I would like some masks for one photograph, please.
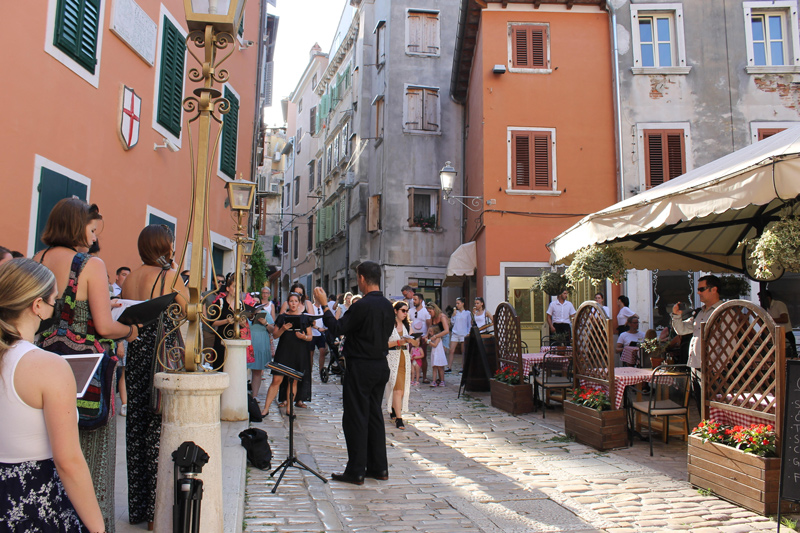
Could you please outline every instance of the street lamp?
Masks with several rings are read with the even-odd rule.
[[[469,210],[477,212],[482,210],[482,196],[460,196],[452,195],[453,186],[458,172],[451,166],[451,162],[447,161],[444,167],[440,171],[439,176],[443,195],[443,199],[452,205],[457,201]],[[470,206],[462,200],[464,199],[470,200]]]
[[[245,255],[251,255],[254,242],[246,236],[243,223],[244,215],[250,211],[255,193],[255,183],[241,179],[229,181],[226,185],[231,210],[237,212],[237,227],[235,235],[236,247],[236,257],[234,291],[235,298],[234,311],[234,339],[241,339],[240,325],[244,312],[241,299],[242,287],[241,268]],[[246,252],[248,240],[250,252]]]
[[[203,315],[202,291],[203,287],[203,252],[208,230],[206,220],[210,174],[209,162],[217,160],[213,155],[219,142],[221,127],[211,143],[211,122],[221,123],[221,116],[230,110],[230,103],[213,84],[226,82],[229,78],[228,70],[219,67],[234,51],[235,33],[239,26],[246,0],[184,0],[187,23],[190,31],[186,39],[190,54],[201,66],[189,69],[188,78],[194,82],[202,82],[201,86],[194,89],[193,94],[184,98],[183,107],[187,113],[194,113],[187,123],[198,122],[198,135],[196,163],[192,165],[193,174],[191,234],[193,243],[189,279],[187,286],[189,293],[186,316],[189,325],[186,340],[184,367],[187,372],[204,371],[203,361],[217,357],[212,354],[213,348],[203,348],[201,323],[209,319]],[[204,52],[202,61],[191,51],[190,43]],[[216,54],[230,47],[230,51],[220,60]],[[187,127],[193,159],[194,157],[191,129]]]

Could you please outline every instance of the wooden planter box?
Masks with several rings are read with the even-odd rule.
[[[498,408],[513,414],[521,414],[533,411],[533,402],[532,385],[528,383],[524,383],[519,385],[510,385],[506,383],[499,382],[494,379],[490,379],[491,405]]]
[[[688,463],[687,467],[690,483],[698,488],[711,490],[715,495],[765,516],[777,514],[780,474],[780,458],[765,458],[743,452],[735,448],[711,442],[703,443],[699,437],[690,436],[688,440]],[[782,505],[782,512],[797,512],[800,506],[784,501]]]
[[[601,411],[576,404],[567,400],[564,404],[564,411],[565,431],[567,435],[574,436],[578,442],[589,445],[601,451],[626,447],[628,443],[626,411],[622,409]]]

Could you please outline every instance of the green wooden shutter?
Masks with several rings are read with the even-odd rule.
[[[97,39],[100,25],[100,0],[60,0],[57,5],[54,44],[68,55],[94,74],[96,66]]]
[[[68,198],[75,196],[85,201],[87,198],[88,189],[87,185],[71,179],[64,175],[43,167],[41,170],[40,183],[38,187],[39,197],[38,203],[35,253],[46,247],[38,238],[43,232],[50,213],[57,202],[64,198]]]
[[[223,116],[222,137],[221,160],[220,167],[221,171],[230,178],[235,179],[237,142],[239,100],[227,86],[225,89],[225,97],[230,103],[230,111]]]
[[[163,29],[160,72],[160,88],[158,98],[158,109],[157,122],[177,137],[180,137],[183,90],[183,78],[185,55],[185,42],[179,30],[165,17],[163,21]]]

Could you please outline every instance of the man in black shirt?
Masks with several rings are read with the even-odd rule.
[[[327,295],[321,287],[314,288],[314,299],[323,309],[323,323],[334,336],[346,335],[344,347],[345,371],[343,378],[343,415],[342,422],[348,453],[348,462],[343,474],[332,474],[333,480],[362,485],[365,477],[383,480],[388,479],[388,466],[382,405],[385,386],[390,375],[387,359],[388,341],[395,323],[395,315],[390,301],[384,297],[380,289],[381,270],[377,262],[367,261],[360,264],[357,269],[358,286],[364,297],[354,303],[338,321],[327,306]]]

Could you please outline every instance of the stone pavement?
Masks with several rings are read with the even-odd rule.
[[[743,532],[772,530],[776,523],[715,497],[701,495],[686,482],[686,443],[673,439],[669,445],[655,443],[655,457],[650,457],[647,442],[638,442],[630,449],[603,453],[564,438],[560,407],[548,412],[545,421],[538,412],[515,417],[490,406],[488,393],[476,393],[457,399],[457,374],[453,374],[446,388],[412,387],[405,431],[396,429],[387,419],[387,443],[391,478],[384,482],[368,479],[362,487],[334,482],[324,483],[309,473],[291,467],[274,495],[270,491],[275,481],[266,473],[248,465],[244,517],[245,532],[325,532],[462,531],[466,532],[593,531],[623,532],[646,531]],[[341,424],[341,387],[335,375],[327,385],[315,380],[310,409],[298,409],[295,437],[298,458],[330,479],[331,472],[341,472],[347,459]],[[269,433],[276,468],[284,459],[288,449],[288,421],[273,404],[269,417],[257,425]],[[260,402],[263,406],[265,389],[261,390]]]

